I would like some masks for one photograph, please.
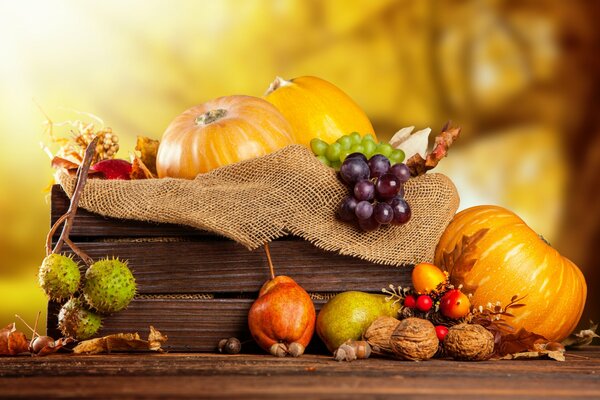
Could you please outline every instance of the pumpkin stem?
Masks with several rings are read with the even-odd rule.
[[[223,109],[216,109],[214,110],[210,110],[203,114],[196,117],[195,122],[198,125],[207,125],[220,119],[227,115],[227,110]]]
[[[278,76],[277,76],[273,82],[272,82],[267,90],[264,95],[265,96],[269,95],[270,94],[279,88],[282,87],[290,85],[293,82],[284,79]]]

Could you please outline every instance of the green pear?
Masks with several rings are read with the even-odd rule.
[[[384,316],[397,317],[400,307],[399,303],[393,304],[393,301],[386,301],[387,296],[383,295],[354,291],[349,291],[338,294],[327,302],[320,311],[317,318],[316,327],[317,334],[326,345],[329,351],[333,352],[348,339],[356,340],[360,340],[364,332],[377,317]]]

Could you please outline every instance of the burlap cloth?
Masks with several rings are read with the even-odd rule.
[[[441,174],[431,173],[409,180],[405,185],[406,198],[412,210],[412,218],[407,224],[400,226],[387,226],[372,232],[363,232],[356,227],[336,220],[335,209],[349,190],[338,180],[334,171],[320,163],[304,146],[292,145],[270,155],[220,168],[198,176],[195,180],[172,179],[158,179],[125,181],[89,179],[80,200],[80,207],[107,217],[185,225],[212,232],[234,240],[252,250],[276,238],[291,234],[304,238],[320,248],[382,264],[403,265],[433,260],[435,247],[443,231],[457,210],[459,199],[456,188],[448,178]],[[76,179],[65,174],[59,174],[58,180],[68,195],[72,195]]]

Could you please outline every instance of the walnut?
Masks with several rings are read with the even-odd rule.
[[[373,353],[380,354],[387,354],[392,353],[392,349],[390,341],[392,333],[401,322],[395,318],[387,316],[382,316],[373,321],[371,325],[367,329],[364,334],[363,337],[368,343],[371,346]]]
[[[450,328],[444,340],[443,345],[448,355],[455,359],[464,360],[480,361],[489,359],[494,350],[494,338],[493,334],[482,326],[477,324],[465,324],[463,323]]]
[[[393,332],[390,340],[393,353],[399,358],[410,360],[426,360],[431,358],[436,354],[439,344],[434,325],[427,320],[418,318],[408,318],[401,321]]]

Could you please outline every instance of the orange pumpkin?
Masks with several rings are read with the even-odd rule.
[[[265,99],[275,105],[292,125],[297,143],[309,146],[312,138],[319,138],[328,143],[333,143],[340,137],[356,131],[363,136],[367,134],[374,135],[374,129],[369,119],[365,113],[348,95],[331,83],[319,78],[310,76],[304,76],[287,81],[278,76],[265,93]]]
[[[508,304],[513,295],[526,296],[522,301],[527,306],[511,310],[515,317],[506,317],[507,321],[516,328],[523,328],[541,335],[552,341],[560,341],[570,334],[576,326],[581,316],[585,303],[587,291],[585,279],[577,266],[544,241],[515,214],[503,208],[495,206],[478,206],[464,210],[455,216],[443,234],[436,249],[435,256],[435,265],[441,265],[444,253],[451,252],[464,235],[470,236],[484,228],[489,229],[477,244],[475,255],[477,260],[472,269],[464,274],[459,281],[472,290],[473,295],[472,303],[477,306],[499,301],[504,305]],[[451,278],[454,274],[449,270]]]
[[[217,98],[191,108],[175,118],[166,129],[159,146],[156,163],[158,176],[193,179],[197,174],[207,172],[218,167],[268,154],[294,142],[291,126],[284,117],[273,105],[261,98],[236,95]]]

